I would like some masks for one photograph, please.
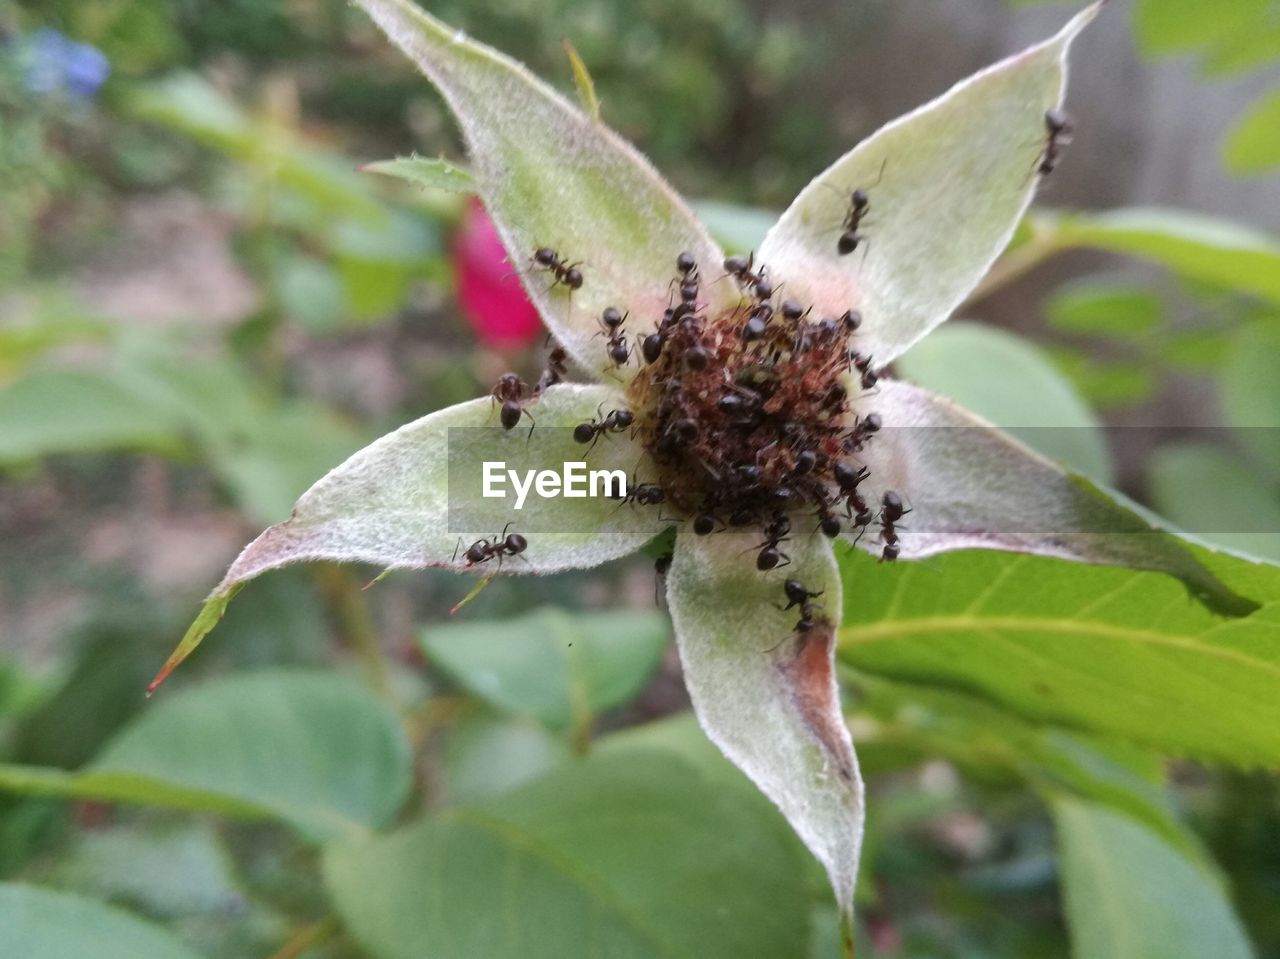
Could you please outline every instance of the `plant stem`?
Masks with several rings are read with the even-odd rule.
[[[842,913],[840,920],[841,956],[844,959],[855,959],[855,946],[854,925],[852,907],[846,912]]]
[[[336,917],[330,917],[319,922],[306,926],[293,935],[277,952],[273,953],[269,959],[296,959],[312,947],[326,942],[338,932],[340,926]]]
[[[397,705],[391,678],[391,669],[383,651],[357,577],[350,571],[328,564],[317,569],[319,580],[339,621],[343,635],[360,659],[366,682],[382,698],[393,705]]]

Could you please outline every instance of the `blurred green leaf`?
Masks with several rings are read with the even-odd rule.
[[[300,324],[311,334],[320,336],[334,333],[341,327],[346,309],[346,294],[342,281],[333,268],[320,259],[303,255],[292,255],[276,261],[275,284],[276,294],[286,315]]]
[[[1224,146],[1224,159],[1228,170],[1240,173],[1261,173],[1280,165],[1280,89],[1275,89],[1252,104],[1234,126]]]
[[[745,254],[758,248],[771,227],[777,222],[779,214],[774,211],[710,200],[699,200],[692,203],[695,214],[727,252]]]
[[[1108,410],[1129,406],[1149,398],[1157,387],[1155,375],[1148,364],[1122,361],[1102,361],[1073,347],[1054,347],[1048,351],[1054,363],[1094,408]]]
[[[1272,236],[1232,222],[1184,211],[1154,208],[1128,208],[1100,214],[1038,215],[1038,227],[1060,245],[1091,247],[1150,259],[1179,274],[1280,303],[1280,243]]]
[[[467,804],[506,793],[539,777],[569,758],[568,746],[544,727],[533,721],[495,716],[484,710],[464,717],[450,725],[444,760],[446,782],[445,797],[450,804]]]
[[[1215,372],[1230,349],[1230,339],[1224,331],[1216,329],[1190,329],[1172,332],[1166,336],[1162,336],[1157,346],[1162,359],[1173,367],[1199,373]]]
[[[413,280],[423,276],[432,260],[439,258],[442,248],[438,230],[426,221],[402,212],[394,213],[387,224],[374,228],[352,221],[339,222],[329,232],[329,238],[346,291],[346,305],[353,319],[364,321],[382,318],[402,303]]]
[[[426,954],[466,959],[518,954],[525,959],[601,956],[656,959],[740,957],[791,959],[803,953],[808,936],[808,910],[802,854],[780,818],[762,799],[720,790],[692,766],[672,756],[635,750],[574,763],[497,801],[448,811],[383,838],[329,847],[324,869],[335,904],[352,934],[376,959],[417,959]]]
[[[1098,422],[1073,387],[1032,343],[1002,329],[954,320],[921,341],[897,361],[898,373],[955,401],[1007,431],[1040,452],[1099,481],[1110,483],[1111,462]]]
[[[398,157],[392,160],[378,161],[367,163],[358,168],[360,172],[381,174],[410,182],[418,186],[458,193],[470,194],[475,192],[475,183],[469,171],[442,158],[431,159],[414,154],[408,157]]]
[[[125,107],[134,116],[164,125],[258,170],[260,174],[276,179],[330,212],[352,217],[371,225],[385,224],[387,210],[376,201],[349,161],[302,142],[294,131],[265,116],[252,117],[205,80],[193,73],[178,73],[134,90]]]
[[[1060,330],[1115,338],[1130,339],[1157,326],[1162,318],[1160,300],[1146,288],[1121,281],[1090,278],[1056,288],[1045,302],[1044,308],[1049,323]]]
[[[1137,0],[1134,25],[1141,49],[1148,55],[1163,55],[1188,51],[1213,45],[1239,32],[1242,28],[1252,23],[1260,10],[1264,10],[1268,0],[1236,0],[1223,4],[1204,3],[1200,0]]]
[[[1280,340],[1280,322],[1260,321],[1241,328],[1233,338],[1219,374],[1219,386],[1224,415],[1228,424],[1235,428],[1245,446],[1270,467],[1273,476],[1280,476]]]
[[[666,616],[656,613],[630,612],[571,613],[556,608],[546,607],[512,620],[468,623],[459,621],[425,627],[418,638],[427,657],[470,692],[507,713],[533,717],[552,727],[583,726],[597,713],[627,702],[641,689],[651,675],[670,637]]]
[[[164,930],[121,911],[79,896],[13,883],[0,883],[0,927],[3,931],[4,949],[8,955],[25,959],[68,959],[91,956],[95,959],[197,959],[197,955]]]
[[[1273,602],[1244,617],[1225,619],[1191,601],[1177,581],[1159,574],[1124,569],[1091,567],[1045,558],[980,551],[952,553],[912,564],[880,564],[860,553],[842,551],[846,604],[839,650],[841,660],[857,669],[896,680],[967,691],[1031,720],[1055,722],[1120,737],[1173,754],[1242,765],[1273,764],[1280,760],[1280,699],[1274,694],[1280,677],[1280,603]],[[1232,564],[1265,571],[1267,585],[1243,592],[1271,600],[1280,595],[1280,570],[1201,551],[1219,564],[1213,570],[1236,589],[1242,588],[1223,572]]]
[[[185,451],[180,425],[172,410],[159,408],[109,374],[99,372],[49,369],[35,371],[0,389],[0,465],[25,463],[50,455],[122,449],[153,451],[175,456]]]
[[[1236,457],[1217,447],[1187,443],[1162,447],[1155,452],[1149,466],[1152,500],[1156,509],[1183,527],[1196,531],[1216,543],[1280,562],[1280,483],[1267,484],[1257,473]]]
[[[161,700],[117,736],[90,767],[92,772],[142,777],[188,789],[215,793],[267,810],[310,835],[327,838],[385,825],[402,805],[410,789],[411,761],[409,745],[399,721],[388,709],[355,684],[334,676],[298,670],[267,670],[203,684]]]
[[[42,883],[68,888],[104,900],[126,904],[155,916],[175,917],[204,912],[234,915],[247,905],[234,877],[231,862],[214,831],[207,824],[164,824],[145,822],[78,833],[73,841],[39,877]]]
[[[1220,888],[1201,870],[1134,820],[1103,806],[1061,797],[1052,804],[1058,831],[1062,880],[1073,953],[1079,959],[1251,959],[1254,953]]]

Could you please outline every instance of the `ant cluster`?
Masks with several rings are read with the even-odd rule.
[[[640,347],[646,364],[631,385],[637,434],[658,467],[663,498],[692,519],[692,532],[705,536],[726,528],[756,526],[763,536],[756,546],[756,567],[763,571],[787,566],[792,560],[785,550],[798,514],[809,512],[817,522],[814,530],[835,538],[846,521],[863,532],[877,518],[857,490],[870,471],[852,462],[882,426],[876,413],[856,414],[851,402],[854,389],[873,390],[877,378],[870,359],[849,348],[849,339],[859,329],[862,316],[852,309],[835,318],[813,319],[811,309],[792,299],[783,299],[765,268],[744,257],[727,257],[723,269],[743,293],[738,307],[712,317],[699,302],[700,273],[692,255],[683,252],[675,261],[679,300],[669,307]],[[890,521],[887,532],[896,539],[882,558],[897,558],[896,532]]]

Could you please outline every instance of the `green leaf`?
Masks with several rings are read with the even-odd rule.
[[[759,247],[778,217],[777,212],[711,200],[695,200],[692,204],[695,213],[721,245],[729,252],[745,255]]]
[[[79,896],[15,883],[0,883],[0,929],[4,930],[4,947],[7,954],[24,959],[67,959],[91,956],[95,959],[197,959],[197,955],[163,929],[118,910]]]
[[[919,343],[897,362],[898,373],[954,400],[1022,440],[1035,449],[1102,482],[1108,482],[1111,474],[1110,457],[1098,422],[1071,385],[1032,343],[1002,329],[954,321]]]
[[[473,712],[450,725],[445,754],[445,797],[450,804],[466,804],[501,795],[540,777],[570,757],[568,745],[539,724],[528,720],[514,720],[489,714],[486,709],[480,716]]]
[[[829,541],[815,534],[787,543],[791,561],[784,575],[757,570],[752,548],[760,539],[754,534],[725,532],[701,538],[686,528],[678,533],[673,562],[668,573],[668,597],[687,688],[700,723],[710,738],[779,808],[828,873],[847,932],[851,931],[853,900],[863,829],[863,782],[841,710],[833,669],[835,615],[840,603],[840,585]],[[795,577],[810,592],[820,594],[811,629],[798,631],[799,609],[783,610],[783,580]]]
[[[199,913],[216,913],[226,916],[243,910],[246,900],[234,877],[232,863],[213,829],[206,824],[167,825],[149,823],[112,826],[78,833],[72,843],[40,876],[42,882],[88,893],[100,899],[126,903],[151,915],[179,917]]]
[[[572,438],[573,426],[599,415],[598,408],[619,405],[619,396],[609,387],[560,384],[526,407],[536,423],[532,434],[522,427],[506,432],[497,422],[497,404],[488,397],[451,407],[408,424],[363,449],[318,481],[295,505],[290,520],[266,530],[240,554],[153,685],[157,685],[210,632],[237,586],[269,570],[304,560],[361,561],[394,568],[446,567],[461,571],[494,573],[498,563],[470,564],[465,555],[467,546],[483,537],[493,540],[508,523],[528,537],[528,549],[502,566],[503,571],[543,573],[598,564],[636,550],[666,526],[651,511],[624,508],[606,496],[544,499],[532,494],[520,511],[513,511],[515,496],[488,498],[482,496],[483,462],[505,462],[508,469],[561,469],[566,462],[589,462],[590,469],[619,469],[631,477],[644,463],[644,454],[625,434],[602,439],[589,454]]]
[[[634,316],[660,316],[667,303],[676,254],[689,250],[708,276],[717,273],[723,255],[675,193],[637,152],[611,131],[576,108],[512,60],[436,20],[407,0],[359,0],[360,5],[437,87],[455,115],[466,140],[479,193],[514,263],[528,265],[536,248],[552,247],[568,262],[581,262],[583,286],[571,294],[548,272],[529,266],[522,279],[548,326],[585,370],[599,371],[605,363],[596,318],[608,305],[630,310]],[[713,312],[732,298],[731,284],[702,286]],[[636,365],[618,371],[623,376],[635,373]]]
[[[1158,326],[1161,320],[1162,310],[1159,298],[1146,288],[1121,281],[1090,278],[1057,288],[1045,302],[1044,307],[1048,322],[1062,331],[1124,339],[1131,339]]]
[[[776,815],[749,796],[719,790],[694,767],[667,755],[636,750],[572,764],[499,800],[446,812],[385,837],[328,848],[324,871],[335,905],[354,938],[376,959],[479,959],[512,954],[531,959],[572,959],[601,956],[617,959],[715,959],[745,956],[790,959],[803,950],[807,935],[807,909],[801,857]]]
[[[65,370],[38,370],[0,389],[0,465],[29,462],[49,455],[123,449],[145,450],[177,456],[186,448],[171,410],[160,409],[107,373]]]
[[[131,92],[124,106],[134,116],[167,126],[204,145],[220,151],[241,162],[254,166],[329,212],[351,216],[373,225],[385,222],[386,210],[375,200],[345,158],[321,152],[315,145],[299,145],[296,132],[266,116],[252,117],[205,80],[194,73],[177,73]]]
[[[582,108],[593,120],[600,121],[600,105],[596,92],[594,82],[584,62],[567,37],[562,40],[563,48],[570,61],[574,81]]]
[[[1097,13],[1097,4],[1081,12],[1054,37],[962,81],[941,97],[884,127],[832,165],[801,192],[761,245],[759,259],[788,292],[824,316],[838,316],[853,305],[864,313],[863,327],[853,340],[858,350],[882,364],[892,361],[942,321],[969,295],[1010,240],[1033,196],[1046,139],[1045,112],[1061,103],[1065,89],[1065,60],[1070,43]],[[864,189],[869,199],[859,250],[841,256],[836,243],[844,228],[841,219],[854,189]]]
[[[1234,223],[1188,212],[1153,208],[1132,208],[1097,214],[1076,214],[1054,217],[1041,213],[1039,229],[1054,235],[1054,241],[1065,246],[1083,246],[1136,256],[1153,261],[1185,277],[1250,294],[1274,302],[1280,302],[1280,245],[1273,236]]]
[[[1222,892],[1206,874],[1141,825],[1118,812],[1083,801],[1060,798],[1053,805],[1058,834],[1062,877],[1073,955],[1081,959],[1251,959],[1254,953]]]
[[[418,638],[427,657],[466,689],[497,708],[518,715],[533,717],[550,726],[588,728],[593,715],[629,701],[645,684],[656,667],[670,635],[665,615],[655,613],[623,612],[572,613],[548,606],[526,615],[506,621],[456,622],[422,628]]]
[[[870,469],[870,478],[860,489],[867,502],[879,502],[887,489],[899,492],[912,511],[899,542],[902,558],[920,558],[956,549],[999,549],[1164,572],[1182,579],[1195,597],[1220,612],[1238,616],[1258,606],[1225,586],[1175,533],[1160,528],[1153,519],[1082,476],[1062,469],[951,402],[899,380],[881,380],[873,404],[885,424],[862,455]],[[843,533],[846,539],[878,555],[881,541],[852,528]]]
[[[1226,167],[1235,172],[1249,174],[1261,173],[1280,165],[1280,88],[1264,96],[1250,106],[1235,124],[1224,145]]]
[[[1223,412],[1228,423],[1236,429],[1241,440],[1252,453],[1268,465],[1274,475],[1280,475],[1280,378],[1277,374],[1276,360],[1280,353],[1280,322],[1260,321],[1241,328],[1233,338],[1219,375]]]
[[[1202,843],[1180,820],[1171,794],[1162,788],[1163,760],[1155,754],[1109,739],[1084,735],[1023,719],[998,706],[960,692],[873,678],[864,673],[856,678],[855,702],[878,720],[859,737],[859,754],[864,768],[873,779],[880,772],[940,756],[953,763],[975,782],[1027,785],[1043,797],[1064,793],[1101,802],[1137,819],[1187,855],[1201,860],[1205,855]]]
[[[433,159],[413,154],[408,157],[398,157],[392,160],[369,162],[358,168],[360,172],[378,174],[397,178],[425,188],[436,189],[454,193],[466,194],[475,193],[475,181],[469,171],[440,157]]]
[[[1182,527],[1198,532],[1215,543],[1280,563],[1280,487],[1269,485],[1243,462],[1218,447],[1188,443],[1162,447],[1155,452],[1149,465],[1152,502],[1156,509]]]
[[[1059,347],[1049,351],[1055,364],[1094,409],[1107,410],[1127,407],[1150,397],[1156,388],[1156,380],[1149,363],[1099,360],[1093,356],[1074,349]]]
[[[1224,620],[1188,600],[1175,581],[1151,573],[1074,565],[1051,559],[973,552],[893,567],[847,552],[840,558],[849,600],[840,637],[840,658],[858,670],[896,680],[970,692],[1022,717],[1113,735],[1168,753],[1241,765],[1273,765],[1280,760],[1280,699],[1274,694],[1280,675],[1280,603],[1272,602],[1246,618]],[[1280,570],[1264,566],[1267,576],[1263,596],[1280,597]]]
[[[90,768],[91,773],[141,777],[185,789],[213,793],[268,811],[307,834],[325,839],[386,825],[405,801],[411,783],[411,749],[398,719],[369,694],[348,681],[326,674],[274,669],[203,684],[159,702],[112,740]]]
[[[1264,5],[1268,0],[1240,0],[1227,4],[1207,4],[1194,0],[1137,0],[1134,25],[1138,40],[1143,52],[1149,55],[1160,55],[1182,52],[1207,46],[1238,30],[1241,25],[1250,22],[1260,4]]]

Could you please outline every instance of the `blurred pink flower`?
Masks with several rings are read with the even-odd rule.
[[[472,197],[467,204],[453,248],[453,262],[456,278],[458,300],[469,323],[485,345],[502,349],[513,349],[530,345],[543,331],[542,320],[537,310],[528,299],[492,222],[480,201]]]

